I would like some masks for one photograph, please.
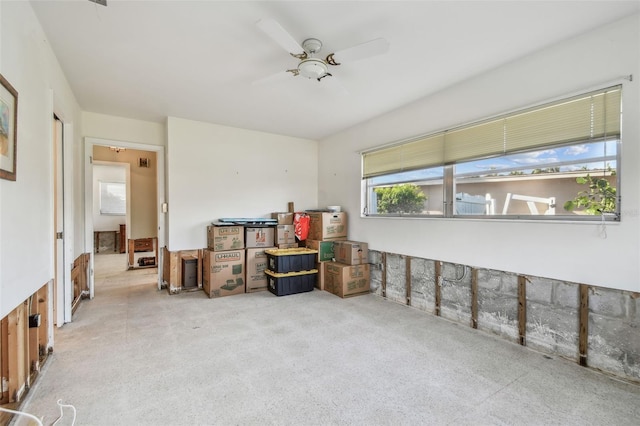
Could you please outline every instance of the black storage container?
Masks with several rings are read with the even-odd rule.
[[[274,249],[264,250],[268,260],[268,269],[273,272],[282,274],[283,273],[306,271],[310,271],[314,269],[316,260],[317,250],[305,248],[292,248],[288,249]]]
[[[198,258],[182,258],[182,287],[187,288],[192,288],[198,286],[197,279],[197,274]]]
[[[268,290],[277,296],[282,296],[299,293],[312,291],[316,283],[318,270],[314,270],[302,272],[296,272],[284,274],[278,273],[268,270],[265,271],[268,283]]]

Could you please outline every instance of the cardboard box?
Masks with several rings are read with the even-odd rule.
[[[307,239],[305,242],[307,248],[310,248],[318,251],[317,261],[321,262],[334,260],[334,242],[344,240],[346,240],[346,236],[334,239],[326,240],[313,240]]]
[[[230,226],[220,226],[212,225],[207,227],[207,246],[210,250],[217,251],[222,251],[244,249],[244,227],[236,225]]]
[[[245,227],[245,246],[248,250],[250,248],[269,247],[274,247],[275,231],[275,227]]]
[[[290,212],[275,212],[273,213],[272,214],[272,219],[276,219],[278,225],[293,225],[293,217],[294,213]]]
[[[268,268],[268,259],[265,250],[274,248],[271,247],[267,248],[246,248],[246,292],[249,293],[260,291],[266,291],[268,288],[268,282],[267,277],[264,271]]]
[[[324,284],[325,290],[343,298],[364,294],[368,294],[370,290],[370,264],[354,265],[350,265],[334,262],[324,262]]]
[[[292,244],[296,243],[295,234],[295,230],[294,225],[277,225],[276,229],[275,242],[276,245],[279,246],[283,244]]]
[[[368,263],[368,243],[350,241],[344,240],[346,241],[337,241],[333,244],[334,254],[334,259],[336,262],[353,265]]]
[[[220,251],[204,250],[203,269],[203,288],[205,292],[210,298],[214,298],[244,293],[245,291],[245,250]]]
[[[316,268],[318,271],[318,275],[315,287],[321,290],[325,290],[324,277],[325,277],[324,266],[325,262],[317,262],[316,264]]]
[[[333,239],[343,237],[347,237],[347,217],[346,212],[307,212],[310,218],[310,227],[307,239],[316,240],[320,240]]]

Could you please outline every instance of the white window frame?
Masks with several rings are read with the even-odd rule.
[[[451,130],[421,136],[362,153],[363,198],[362,217],[394,217],[500,219],[593,221],[594,220],[620,221],[621,201],[620,189],[621,145],[621,107],[615,103],[610,107],[606,98],[609,92],[617,92],[617,103],[621,101],[621,86],[614,86],[563,100],[501,116]],[[547,149],[561,148],[605,141],[616,141],[615,165],[616,185],[616,212],[599,215],[578,215],[564,211],[563,206],[556,206],[553,197],[543,200],[543,197],[520,194],[509,194],[504,204],[508,204],[512,199],[527,203],[531,214],[505,214],[506,210],[495,212],[495,204],[486,196],[487,211],[485,215],[455,214],[456,183],[455,170],[456,165],[491,158],[499,159],[522,153]],[[605,101],[597,107],[591,106],[591,121],[595,114],[600,114],[598,123],[591,126],[592,137],[596,126],[601,126],[597,135],[592,139],[565,141],[539,143],[534,140],[532,146],[519,150],[512,150],[497,154],[466,158],[446,163],[446,137],[448,132],[464,134],[465,128],[481,127],[487,123],[493,125],[501,120],[515,117],[514,121],[518,120],[520,115],[537,114],[544,116],[546,110],[558,105],[569,104],[575,99],[581,100],[590,97],[594,98],[604,94]],[[411,170],[419,171],[435,167],[444,166],[443,181],[443,199],[442,214],[378,214],[372,204],[374,201],[372,179],[387,176],[391,176]],[[416,168],[414,158],[419,157],[420,153],[416,153],[416,146],[423,141],[439,141],[442,139],[442,148],[428,148],[428,155],[444,153],[440,164],[431,160],[424,169]],[[548,205],[547,214],[538,213],[534,204],[545,201]],[[471,153],[476,149],[463,136],[462,145],[463,151],[471,145]],[[607,134],[607,120],[614,124],[615,133],[611,135]],[[398,184],[415,183],[415,179],[395,182]],[[499,134],[493,127],[490,131],[494,135]],[[385,166],[394,171],[390,173],[386,171]],[[550,120],[558,120],[552,114]],[[454,155],[465,156],[457,151]],[[385,157],[390,152],[394,155]],[[404,164],[409,166],[402,170]],[[391,163],[385,162],[388,157]],[[594,107],[600,109],[594,112]],[[371,160],[366,164],[367,159]]]

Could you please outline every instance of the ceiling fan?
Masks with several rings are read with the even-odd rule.
[[[307,38],[300,45],[275,19],[267,18],[259,21],[255,24],[267,35],[299,61],[297,68],[287,69],[286,72],[294,76],[300,76],[319,81],[332,75],[329,71],[330,67],[357,61],[382,54],[388,51],[390,45],[386,39],[379,38],[338,51],[331,53],[324,58],[316,56],[322,48],[322,42],[315,38]],[[271,79],[268,77],[262,80]]]

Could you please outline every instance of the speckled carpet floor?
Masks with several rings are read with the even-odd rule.
[[[58,417],[57,399],[77,407],[77,425],[552,425],[640,425],[640,386],[619,381],[563,359],[550,357],[492,336],[370,295],[345,299],[320,291],[280,297],[265,292],[210,299],[201,291],[171,295],[157,289],[155,269],[125,271],[116,254],[96,256],[96,298],[81,303],[71,322],[55,332],[55,347],[22,409],[44,419],[48,426]],[[59,424],[70,425],[69,410]],[[123,270],[104,269],[112,261]]]

